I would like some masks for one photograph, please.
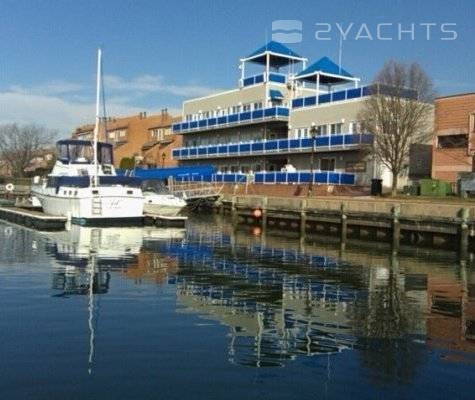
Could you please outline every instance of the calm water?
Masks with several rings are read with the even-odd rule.
[[[252,233],[246,228],[236,231],[217,216],[190,221],[188,230],[134,228],[73,228],[70,232],[42,233],[0,223],[0,398],[5,399],[295,399],[384,398],[474,399],[473,384],[475,376],[475,274],[472,266],[461,267],[449,254],[407,254],[392,258],[385,248],[348,247],[344,252],[337,245],[320,241],[302,243],[297,239]]]

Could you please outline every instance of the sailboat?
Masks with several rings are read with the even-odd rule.
[[[98,141],[101,121],[100,108],[102,81],[102,51],[98,48],[97,67],[96,104],[96,114],[93,140],[66,139],[57,142],[58,158],[51,173],[41,181],[39,177],[35,177],[31,192],[40,202],[44,212],[51,215],[64,216],[70,218],[73,223],[84,224],[90,222],[95,223],[104,222],[109,223],[141,220],[143,216],[144,199],[139,178],[117,175],[113,163],[113,149],[111,144]]]

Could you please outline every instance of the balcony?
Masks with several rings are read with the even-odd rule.
[[[382,95],[395,96],[411,99],[417,99],[417,92],[410,89],[404,89],[397,93],[395,91],[399,89],[386,85],[376,84],[363,87],[344,90],[315,96],[303,97],[292,100],[292,109],[315,106],[323,104],[331,103],[361,98],[369,96],[375,93]],[[318,105],[317,102],[317,96],[318,98]]]
[[[260,74],[245,78],[242,81],[242,86],[244,87],[262,83],[265,81],[265,73],[261,74]],[[270,82],[279,83],[285,84],[287,81],[287,76],[282,74],[274,73],[269,73],[269,77],[268,81]]]
[[[353,99],[361,98],[367,96],[371,94],[369,87],[362,87],[358,88],[354,88],[326,94],[318,95],[318,105]],[[307,97],[297,98],[292,101],[292,109],[315,106],[317,105],[317,96],[311,96]]]
[[[354,185],[356,182],[356,174],[350,173],[331,171],[314,171],[313,173],[307,170],[292,172],[269,172],[265,171],[252,174],[234,173],[219,173],[205,176],[193,175],[187,177],[183,177],[182,181],[201,182],[234,183],[241,183],[252,182],[260,184],[306,184],[312,182],[316,184],[343,185]]]
[[[311,138],[289,139],[266,140],[250,142],[234,143],[215,145],[192,147],[184,147],[173,150],[172,154],[174,159],[183,160],[188,160],[212,158],[238,157],[242,156],[276,154],[293,154],[301,152],[310,152],[313,144],[316,152],[321,152],[349,150],[372,144],[373,138],[373,134],[343,134],[339,135],[316,136],[315,141]]]
[[[215,129],[220,129],[234,126],[245,125],[268,121],[277,120],[288,121],[289,111],[288,107],[272,107],[270,108],[265,108],[252,111],[248,111],[224,116],[214,117],[195,121],[191,121],[174,124],[172,126],[173,133],[181,134],[186,133],[204,131]]]

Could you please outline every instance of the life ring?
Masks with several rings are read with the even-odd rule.
[[[13,192],[15,188],[15,186],[11,183],[9,183],[5,185],[5,187],[6,191],[11,192]]]

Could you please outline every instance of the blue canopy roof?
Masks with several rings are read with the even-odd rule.
[[[278,42],[274,41],[271,41],[259,48],[246,57],[247,60],[255,63],[264,64],[266,63],[266,54],[270,52],[270,64],[276,66],[280,66],[289,64],[289,63],[305,59],[290,49],[286,46]]]
[[[315,75],[319,72],[325,74],[336,75],[331,77],[326,76],[321,76],[320,81],[323,83],[335,83],[348,80],[344,78],[354,78],[351,74],[344,69],[339,66],[327,57],[323,57],[316,62],[312,64],[304,70],[297,75],[297,79],[301,78],[306,80],[310,80],[314,81],[316,79],[312,76]]]
[[[278,42],[274,41],[272,41],[268,42],[268,43],[256,50],[245,58],[251,58],[258,55],[262,54],[266,52],[270,52],[283,55],[286,56],[290,56],[296,58],[302,58],[301,56],[294,52],[286,46]]]
[[[205,179],[216,172],[215,168],[211,165],[200,165],[198,166],[192,166],[186,167],[184,166],[178,167],[145,169],[137,168],[133,169],[133,176],[140,178],[143,180],[161,180],[166,179],[171,176],[178,180],[182,179],[187,180],[195,176],[201,176]],[[117,174],[121,175],[126,172],[123,170],[116,170]]]

